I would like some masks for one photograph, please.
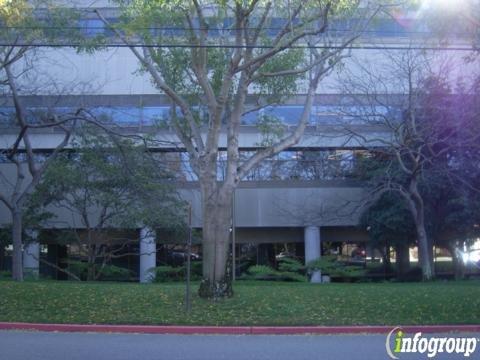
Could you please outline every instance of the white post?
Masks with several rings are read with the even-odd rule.
[[[38,279],[39,275],[40,244],[37,240],[38,236],[38,231],[34,230],[27,231],[27,233],[33,240],[24,246],[23,257],[23,265],[24,273],[27,277],[30,276],[34,278],[34,279]]]
[[[305,257],[305,262],[306,264],[311,261],[319,259],[321,256],[320,228],[317,226],[307,226],[304,230]],[[322,283],[321,271],[315,271],[311,277],[311,283]]]
[[[148,283],[152,281],[154,274],[150,270],[156,267],[156,235],[155,230],[145,227],[140,229],[140,261],[139,278],[141,283]]]

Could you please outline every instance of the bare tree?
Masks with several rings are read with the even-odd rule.
[[[13,251],[12,264],[12,272],[13,280],[23,281],[22,239],[24,206],[50,164],[68,145],[80,120],[100,124],[89,113],[80,108],[65,112],[56,111],[54,107],[40,113],[32,112],[24,96],[37,94],[35,90],[49,88],[53,91],[59,90],[54,80],[48,84],[30,84],[27,76],[36,71],[35,64],[38,55],[36,46],[39,42],[59,36],[65,38],[70,36],[67,25],[76,16],[62,8],[48,7],[46,1],[32,1],[21,0],[7,2],[0,7],[0,21],[5,28],[0,37],[2,44],[0,48],[0,82],[3,105],[14,107],[13,113],[0,113],[1,122],[8,127],[13,139],[4,146],[0,155],[5,163],[0,174],[0,180],[3,188],[0,194],[0,200],[7,208],[11,214]],[[55,129],[61,136],[57,143],[53,144],[52,150],[46,153],[39,153],[33,140],[34,133],[43,129]]]
[[[97,14],[137,58],[143,71],[149,75],[154,85],[170,99],[172,105],[171,124],[188,155],[191,165],[198,178],[203,203],[203,279],[199,292],[201,296],[214,298],[232,295],[231,283],[226,278],[226,265],[229,252],[229,232],[232,195],[239,182],[263,160],[298,143],[308,123],[315,93],[320,82],[336,65],[375,11],[357,1],[348,2],[324,1],[299,1],[263,2],[255,0],[246,2],[234,1],[202,2],[194,0],[190,1],[158,2],[140,1],[130,4],[121,2],[122,21],[113,25],[99,9]],[[306,93],[302,115],[294,127],[279,126],[283,129],[258,146],[260,148],[245,159],[241,158],[239,141],[243,114],[268,106],[281,103],[298,92],[302,84]],[[355,17],[350,34],[344,38],[328,32],[330,21]],[[220,146],[225,146],[227,153],[225,178],[219,183],[217,175],[217,161]],[[248,104],[248,95],[253,95],[254,101]]]
[[[466,107],[452,106],[452,100],[456,97],[447,90],[451,81],[449,68],[440,66],[433,55],[411,50],[399,52],[385,51],[380,54],[384,59],[383,64],[377,59],[375,65],[364,61],[344,76],[342,88],[355,101],[356,107],[355,117],[362,119],[365,125],[371,125],[383,131],[388,136],[367,138],[346,123],[345,129],[365,143],[373,155],[367,161],[377,160],[367,176],[371,180],[369,196],[363,205],[369,205],[379,199],[382,194],[392,191],[401,195],[405,200],[414,222],[419,252],[419,258],[424,280],[430,280],[434,275],[432,253],[432,241],[427,237],[425,214],[425,203],[420,188],[420,183],[425,176],[436,176],[435,171],[461,181],[455,170],[455,151],[473,146],[478,142],[479,136],[477,132],[468,132],[473,127],[468,124],[477,121]],[[472,186],[464,181],[463,186]]]
[[[68,143],[80,113],[53,116],[43,119],[30,120],[27,108],[22,99],[18,79],[29,69],[24,66],[35,54],[33,44],[44,35],[36,31],[27,31],[28,25],[35,26],[34,13],[34,7],[26,1],[6,2],[1,7],[0,13],[1,23],[11,30],[2,31],[2,41],[5,45],[0,47],[0,80],[5,98],[10,99],[14,107],[14,124],[16,128],[16,138],[8,149],[4,150],[2,155],[14,166],[16,174],[14,179],[9,179],[4,173],[0,174],[2,183],[11,188],[9,192],[0,192],[0,200],[10,211],[12,219],[12,237],[13,247],[12,270],[13,278],[19,281],[23,280],[22,257],[22,216],[23,206],[28,197],[40,180],[43,173],[50,162]],[[35,154],[31,139],[31,132],[35,129],[46,128],[52,127],[61,128],[65,135],[50,155],[42,159]],[[9,114],[4,114],[4,122],[8,122]]]

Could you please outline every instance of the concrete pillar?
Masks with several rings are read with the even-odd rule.
[[[305,262],[306,264],[321,257],[321,251],[320,228],[317,226],[307,226],[304,230],[305,255]],[[312,274],[311,279],[311,283],[322,283],[321,273],[320,271],[316,271]]]
[[[32,230],[27,233],[29,237],[33,240],[24,246],[23,257],[23,265],[24,273],[26,277],[32,277],[38,280],[39,274],[40,245],[38,241],[34,241],[38,238],[38,231]]]
[[[156,267],[156,235],[155,230],[145,227],[140,230],[140,261],[139,278],[141,283],[147,283],[153,281],[153,273],[149,270]]]

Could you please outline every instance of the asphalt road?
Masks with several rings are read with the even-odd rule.
[[[0,331],[0,360],[95,360],[100,359],[125,360],[129,359],[150,360],[174,360],[187,359],[210,360],[223,359],[227,360],[248,359],[274,360],[293,359],[320,360],[337,359],[388,359],[385,347],[385,335],[339,335],[273,336],[245,335],[234,336],[228,335],[161,335],[127,334],[71,333],[59,333],[8,331]],[[427,354],[399,354],[399,359],[428,359]],[[442,354],[445,356],[436,356],[435,359],[467,359],[461,354]],[[473,359],[480,359],[480,348],[468,358]],[[480,337],[480,334],[466,336]]]

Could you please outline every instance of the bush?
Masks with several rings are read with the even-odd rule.
[[[9,271],[0,271],[0,279],[11,279],[12,275],[13,274]]]
[[[302,265],[299,262],[293,259],[288,259],[294,262],[286,261],[283,262],[283,267],[278,271],[268,266],[264,265],[254,265],[248,268],[247,273],[246,279],[255,280],[284,281],[296,281],[301,282],[306,280],[305,276],[299,272],[287,271],[285,269],[297,269],[299,264]]]
[[[186,266],[178,266],[162,265],[156,267],[149,270],[151,272],[152,276],[154,282],[165,282],[186,281]],[[191,264],[191,271],[190,276],[192,281],[196,281],[202,278],[202,261],[192,261]]]
[[[408,282],[417,282],[422,281],[422,269],[419,267],[412,267],[403,275],[403,279],[401,280]]]
[[[393,265],[392,264],[376,263],[374,264],[369,264],[366,270],[366,275],[374,275],[395,274],[395,269]]]
[[[79,278],[84,280],[87,277],[88,265],[87,263],[79,260],[68,259],[64,262],[69,265],[68,266],[68,271],[75,275]]]
[[[278,268],[280,272],[291,272],[300,274],[304,274],[306,270],[306,268],[301,262],[296,259],[286,257],[279,259],[279,263]]]
[[[306,272],[306,267],[298,260],[293,258],[285,257],[279,260],[278,268],[280,276],[287,281],[293,281],[302,282],[307,280],[305,276]]]
[[[287,281],[304,282],[307,280],[305,275],[303,274],[296,273],[292,272],[279,272],[279,280]]]
[[[131,280],[131,276],[132,274],[130,270],[125,268],[120,267],[113,265],[107,265],[100,271],[100,275],[99,280],[116,281],[127,281]]]
[[[250,267],[249,267],[247,271],[247,272],[251,277],[252,279],[259,280],[268,280],[276,277],[277,276],[277,272],[272,268],[266,265],[254,265]]]
[[[327,255],[315,260],[310,262],[307,266],[308,272],[312,273],[319,270],[322,272],[322,275],[328,275],[331,277],[340,277],[350,279],[354,278],[358,278],[365,275],[366,272],[364,268],[356,265],[350,265],[346,263],[338,261],[336,255]]]
[[[30,281],[34,280],[35,281],[39,279],[39,274],[38,272],[31,269],[24,269],[24,274],[23,272],[24,280],[26,281]]]
[[[185,274],[185,269],[183,266],[175,267],[167,265],[162,265],[149,270],[152,274],[153,282],[166,282],[179,281],[183,281]]]
[[[195,261],[191,263],[191,279],[194,280],[200,280],[202,277],[203,272],[202,263],[201,261]]]
[[[132,280],[132,275],[131,271],[125,268],[113,265],[106,265],[100,270],[100,274],[97,280],[110,281],[128,281]],[[68,271],[77,276],[83,280],[87,279],[87,275],[89,266],[89,263],[77,260],[69,259],[67,261],[68,267]],[[99,267],[96,267],[97,272]]]

